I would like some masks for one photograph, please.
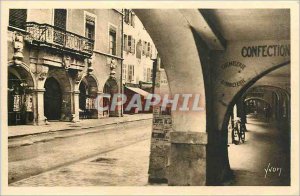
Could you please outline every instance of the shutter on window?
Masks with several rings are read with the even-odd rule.
[[[128,43],[127,36],[128,35],[124,34],[124,51],[127,51]]]
[[[132,13],[132,26],[135,27],[135,15],[136,14]]]
[[[27,10],[25,9],[10,9],[9,12],[9,25],[12,26],[22,29],[25,29],[25,26],[27,18]]]
[[[128,37],[128,45],[127,52],[131,52],[132,44],[132,37],[130,34]]]
[[[58,27],[62,29],[66,30],[66,20],[67,10],[65,9],[55,9],[54,12],[54,26]]]
[[[136,39],[132,38],[131,43],[131,53],[133,53],[134,55],[135,51],[135,40]]]

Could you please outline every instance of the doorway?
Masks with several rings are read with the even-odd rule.
[[[61,116],[61,115],[62,95],[59,83],[58,82],[55,78],[51,77],[49,78],[47,78],[47,79],[44,86],[45,90],[44,97],[44,113],[47,120],[59,120]]]

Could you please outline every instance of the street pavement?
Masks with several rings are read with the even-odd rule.
[[[135,143],[122,148],[105,153],[100,154],[91,158],[81,161],[71,165],[62,167],[36,176],[10,184],[10,186],[23,186],[28,187],[43,186],[47,187],[60,186],[66,187],[75,186],[116,186],[114,185],[123,186],[140,186],[147,185],[150,148],[150,140],[146,138],[146,140]]]
[[[51,133],[47,135],[42,134],[32,135],[31,140],[40,141],[23,146],[13,147],[8,149],[8,160],[9,162],[8,167],[9,171],[8,174],[9,180],[8,178],[9,183],[15,182],[19,180],[51,170],[89,158],[99,154],[120,148],[146,139],[150,139],[152,124],[152,119],[148,119],[146,120],[134,121],[132,122],[117,124],[108,129],[96,128],[91,128],[95,130],[88,129],[86,134],[75,135],[66,137],[65,135],[65,131],[55,133],[56,135],[54,139]],[[77,131],[69,131],[73,133]],[[47,137],[51,137],[50,141]]]
[[[103,150],[91,157],[66,165],[51,170],[10,184],[10,186],[21,186],[28,187],[43,186],[47,187],[64,186],[140,186],[147,185],[149,157],[150,143],[151,121],[147,126],[135,126],[127,131],[133,134],[137,134],[147,129],[145,132],[147,136],[142,139],[132,141],[132,143],[109,150],[104,147]],[[237,145],[230,144],[229,149],[229,158],[230,164],[235,176],[233,180],[225,183],[224,186],[264,186],[289,185],[289,150],[286,144],[282,143],[283,135],[288,134],[288,130],[283,129],[279,130],[274,124],[261,121],[254,119],[249,119],[247,126],[248,132],[246,132],[246,143]],[[91,142],[99,141],[98,146],[108,146],[108,143],[112,142],[114,137],[117,137],[119,142],[125,140],[121,138],[122,136],[122,131],[117,131],[116,134],[101,140],[95,137]],[[281,174],[277,173],[265,173],[265,169],[271,166],[282,169]],[[84,146],[90,143],[85,140],[79,143],[74,143],[75,145]],[[74,145],[69,144],[64,145],[70,148]]]

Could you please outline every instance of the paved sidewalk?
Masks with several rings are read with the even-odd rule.
[[[68,130],[76,130],[94,128],[103,126],[107,125],[118,124],[126,122],[142,120],[149,119],[151,119],[153,115],[151,114],[135,114],[133,115],[125,115],[122,117],[111,117],[99,119],[88,119],[82,120],[79,122],[74,123],[70,122],[52,122],[51,121],[49,125],[42,125],[38,126],[34,125],[29,125],[9,126],[8,129],[8,138],[11,138],[24,136],[44,133],[51,132],[63,131]]]

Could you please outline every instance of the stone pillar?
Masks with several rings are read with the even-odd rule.
[[[204,132],[171,132],[170,137],[171,142],[170,159],[168,182],[169,185],[194,186],[204,186],[206,183],[206,154],[207,134]]]
[[[72,121],[74,122],[78,122],[79,120],[79,97],[80,91],[74,91],[74,110],[73,117]]]
[[[36,108],[37,113],[36,122],[37,125],[41,125],[45,124],[45,121],[46,117],[44,115],[44,95],[45,89],[37,89],[35,90],[36,96],[36,106],[37,110]]]
[[[68,121],[72,120],[72,115],[74,112],[74,108],[72,99],[73,93],[72,91],[65,91],[67,92],[63,92],[62,97],[62,102],[61,117],[61,121]]]
[[[103,112],[104,111],[100,110],[100,107],[103,107],[103,98],[102,96],[103,92],[98,91],[97,94],[96,102],[97,116],[98,119],[104,117]]]

